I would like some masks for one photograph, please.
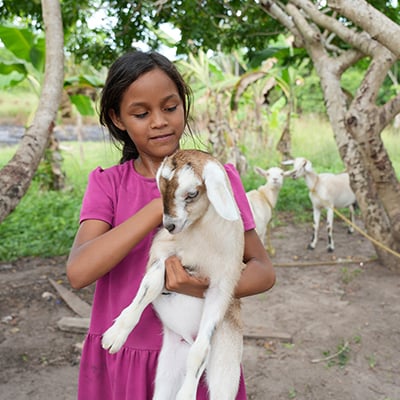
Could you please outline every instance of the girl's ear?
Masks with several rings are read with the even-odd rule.
[[[115,112],[114,109],[112,109],[109,111],[109,115],[112,121],[116,127],[122,130],[126,130],[125,126],[124,125],[121,121],[119,117]]]
[[[210,161],[205,164],[203,171],[203,177],[207,191],[207,196],[217,212],[222,218],[232,221],[239,219],[240,215],[227,177],[225,172],[219,164],[215,162]]]

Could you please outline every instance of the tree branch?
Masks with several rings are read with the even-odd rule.
[[[380,48],[377,52],[376,56],[372,59],[367,71],[364,76],[363,80],[356,93],[355,100],[367,107],[374,105],[380,88],[388,72],[395,61],[393,53],[392,53],[385,48],[380,46]]]
[[[339,67],[339,73],[341,74],[360,60],[366,56],[360,51],[356,49],[350,49],[343,53],[339,56],[336,59],[338,63]]]
[[[294,46],[299,48],[304,46],[303,40],[301,35],[297,29],[293,22],[287,13],[281,7],[276,4],[276,1],[262,0],[261,5],[263,10],[274,19],[281,23],[285,27],[293,34],[295,39]]]
[[[367,32],[357,32],[354,30],[348,28],[343,24],[337,20],[320,12],[316,6],[310,0],[290,0],[290,2],[300,8],[318,25],[335,33],[340,39],[363,52],[364,54],[372,57],[376,55],[377,49],[381,47],[378,43],[373,40]]]
[[[370,55],[373,59],[365,76],[363,82],[360,86],[357,97],[369,105],[376,97],[382,82],[395,60],[393,53],[370,37],[369,33],[363,32],[359,33],[346,27],[339,21],[320,12],[316,6],[310,0],[289,0],[294,4],[301,8],[314,22],[321,26],[334,32],[340,38],[365,54]],[[337,62],[346,60],[348,63],[352,59],[357,59],[358,55],[356,53],[347,60],[344,58],[336,58]],[[344,71],[345,63],[339,67]],[[365,96],[365,91],[369,92],[370,96]],[[379,60],[379,62],[374,62],[374,60]]]
[[[383,105],[380,109],[381,114],[384,118],[386,123],[385,123],[384,127],[392,121],[396,115],[400,113],[400,92],[399,94],[393,98]]]
[[[327,3],[332,9],[336,10],[341,14],[352,21],[368,33],[375,40],[395,54],[397,58],[400,58],[400,43],[398,39],[400,36],[400,26],[395,23],[389,18],[377,10],[364,0],[331,0]]]
[[[300,12],[299,8],[302,8],[294,1],[290,1],[286,7],[290,15],[296,18],[295,24],[303,35],[305,36],[305,40],[310,43],[322,43],[322,35],[320,31],[315,28],[314,30],[307,21],[305,17]],[[298,27],[301,26],[301,28]]]

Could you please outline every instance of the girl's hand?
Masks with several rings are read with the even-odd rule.
[[[150,231],[159,226],[162,222],[163,207],[161,197],[151,201],[144,207],[121,224],[111,229],[109,224],[101,220],[89,219],[82,222],[79,228],[72,247],[67,263],[67,275],[72,287],[78,289],[87,286],[106,274],[120,262]]]
[[[170,256],[165,262],[165,266],[166,270],[165,275],[165,288],[170,291],[201,298],[204,297],[204,293],[207,289],[209,285],[209,281],[205,279],[198,278],[191,275],[185,270],[180,260],[177,256]]]

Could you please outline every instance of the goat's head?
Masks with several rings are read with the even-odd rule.
[[[257,166],[254,167],[255,172],[264,177],[268,183],[269,183],[274,187],[278,189],[282,188],[284,177],[284,172],[281,168],[277,167],[272,167],[267,170],[265,170]]]
[[[213,157],[207,153],[196,150],[179,150],[172,155],[165,158],[157,173],[157,183],[163,199],[164,212],[163,219],[163,225],[170,233],[175,234],[184,230],[200,219],[207,211],[211,203],[218,215],[227,220],[237,220],[240,216],[226,173],[222,165]]]
[[[293,165],[293,169],[289,171],[285,171],[284,175],[288,177],[290,175],[293,179],[297,179],[303,177],[307,172],[311,172],[312,170],[312,163],[308,160],[302,157],[298,157],[293,160],[289,160],[285,161],[282,162],[283,165]]]

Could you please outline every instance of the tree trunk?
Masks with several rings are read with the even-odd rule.
[[[49,190],[61,191],[61,190],[65,189],[65,174],[62,168],[62,157],[59,142],[54,133],[54,129],[50,129],[48,143],[42,162],[48,167],[47,169],[49,176],[48,175],[49,180],[46,189]]]
[[[292,108],[289,104],[288,110],[286,116],[285,124],[283,128],[283,130],[276,147],[277,151],[281,154],[282,158],[282,161],[293,159],[293,157],[291,153],[292,148],[291,147],[291,133],[290,129],[291,123],[291,115],[292,111],[291,108]]]
[[[337,0],[329,2],[336,7],[336,12],[343,10],[343,14],[324,12],[309,0],[290,0],[286,7],[277,1],[263,1],[264,9],[288,28],[296,36],[296,43],[301,43],[306,49],[320,78],[328,115],[331,123],[340,155],[350,175],[351,185],[356,195],[367,232],[370,237],[380,260],[385,266],[400,272],[400,186],[381,137],[382,131],[400,111],[400,95],[396,96],[382,106],[376,106],[377,93],[385,77],[396,60],[395,51],[399,41],[393,42],[393,31],[398,26],[391,24],[382,25],[383,16],[363,0],[341,1]],[[354,97],[349,103],[344,90],[341,87],[341,75],[362,58],[370,58],[369,67]],[[369,24],[364,26],[364,32],[351,29],[342,23],[341,16],[345,16],[356,24],[360,22],[358,16],[380,14],[379,18],[369,19]],[[347,45],[348,49],[343,50],[325,39],[333,35]],[[379,41],[370,35],[379,31]],[[357,12],[349,10],[357,3]]]
[[[28,189],[32,179],[47,146],[49,135],[53,126],[61,99],[64,78],[63,31],[60,4],[58,0],[42,0],[42,6],[43,18],[46,29],[46,59],[44,80],[38,108],[31,126],[27,129],[15,154],[8,164],[0,172],[0,222],[4,220],[8,214],[12,212]]]

